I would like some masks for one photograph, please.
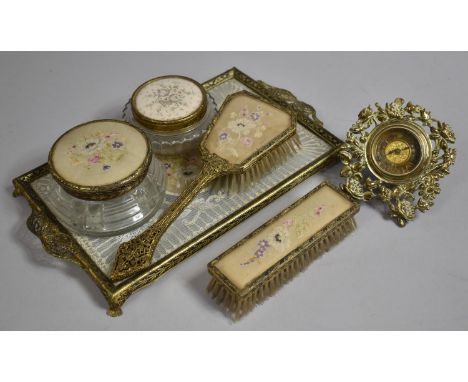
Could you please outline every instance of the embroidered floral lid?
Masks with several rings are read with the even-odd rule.
[[[240,164],[252,158],[259,150],[277,137],[292,129],[295,133],[295,121],[289,113],[247,92],[243,91],[231,95],[229,101],[224,104],[209,133],[205,136],[204,145],[210,153],[214,153],[233,164]]]
[[[133,94],[131,102],[134,118],[145,127],[158,131],[177,131],[186,129],[190,130],[190,127],[203,118],[207,109],[207,94],[203,87],[197,82],[187,77],[173,75],[154,78],[144,83],[137,88]]]
[[[216,275],[238,293],[244,295],[250,291],[249,287],[262,282],[262,276],[268,276],[272,269],[293,253],[298,248],[306,242],[318,242],[319,238],[329,233],[327,227],[346,215],[351,216],[358,211],[359,205],[351,200],[341,192],[324,182],[307,195],[281,213],[214,260],[209,265],[210,272]]]
[[[149,141],[142,132],[126,122],[113,120],[96,120],[79,125],[71,129],[58,138],[52,147],[49,154],[49,165],[52,176],[67,192],[81,199],[94,200],[106,200],[122,195],[137,186],[145,177],[151,162],[151,150]]]

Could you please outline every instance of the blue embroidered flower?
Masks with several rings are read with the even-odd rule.
[[[260,114],[257,112],[253,112],[250,114],[250,118],[254,121],[256,121],[260,118]]]
[[[171,168],[172,166],[170,163],[166,162],[164,163],[163,164],[164,168],[167,169]]]
[[[222,132],[219,136],[220,141],[221,140],[223,140],[227,139],[228,135],[226,132]]]
[[[118,141],[114,141],[112,144],[112,147],[115,148],[119,148],[123,146],[124,144],[122,142]]]

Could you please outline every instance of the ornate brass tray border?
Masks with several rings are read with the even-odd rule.
[[[32,187],[32,182],[49,173],[49,169],[47,163],[40,166],[12,180],[14,187],[13,196],[25,196],[32,210],[31,214],[27,220],[27,226],[41,241],[46,251],[57,258],[70,261],[85,270],[101,290],[109,305],[107,313],[111,316],[117,316],[122,314],[121,307],[131,294],[156,280],[165,273],[206,245],[249,217],[274,200],[327,165],[337,161],[337,154],[343,142],[324,128],[322,122],[316,117],[316,113],[313,107],[303,102],[297,100],[293,94],[286,90],[273,87],[262,81],[256,81],[237,69],[233,68],[202,84],[207,91],[220,84],[231,79],[235,79],[264,97],[270,99],[290,108],[298,113],[298,122],[318,136],[331,146],[330,150],[311,163],[248,204],[236,213],[228,217],[163,258],[155,262],[145,270],[119,283],[113,283],[99,268],[63,225],[54,216]]]

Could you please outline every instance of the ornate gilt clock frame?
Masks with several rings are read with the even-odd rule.
[[[340,151],[340,158],[344,166],[341,171],[341,176],[346,178],[346,182],[342,185],[342,189],[356,199],[367,201],[376,197],[384,202],[388,208],[390,216],[395,219],[398,225],[405,226],[408,221],[414,220],[417,211],[424,212],[428,210],[433,206],[436,195],[440,193],[439,180],[449,174],[450,167],[454,164],[456,156],[456,150],[450,146],[455,142],[455,135],[449,125],[432,117],[430,112],[421,106],[405,102],[401,97],[390,103],[386,103],[384,108],[376,102],[374,110],[370,105],[359,113],[357,122],[353,125],[347,134],[347,138]],[[393,126],[397,126],[410,132],[414,135],[419,143],[421,152],[421,158],[414,171],[402,177],[382,173],[377,170],[374,144],[376,135]]]

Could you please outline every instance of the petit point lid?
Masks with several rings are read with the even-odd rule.
[[[133,94],[131,101],[133,114],[135,119],[144,126],[153,130],[165,132],[184,130],[202,119],[206,112],[207,108],[207,95],[205,89],[197,82],[187,77],[171,75],[154,78],[147,81],[138,87]]]
[[[204,137],[203,146],[210,152],[216,154],[232,164],[239,165],[251,159],[257,153],[267,147],[278,138],[288,133],[293,135],[296,127],[295,118],[288,112],[246,91],[242,91],[229,95],[213,123],[210,132]]]
[[[106,200],[122,195],[137,186],[146,176],[151,160],[151,151],[149,141],[141,131],[126,122],[114,120],[96,120],[79,125],[69,130],[56,140],[49,153],[49,166],[51,174],[64,190],[81,199],[94,200]]]

